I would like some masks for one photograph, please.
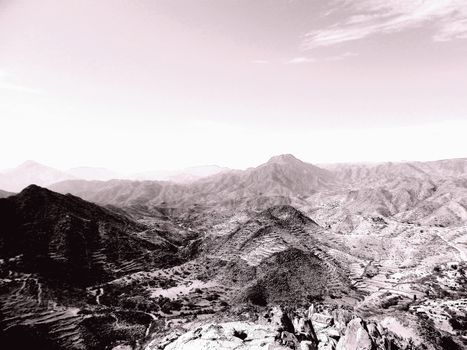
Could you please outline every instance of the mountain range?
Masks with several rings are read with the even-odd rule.
[[[8,174],[17,176],[17,186],[31,180],[36,171],[41,181],[59,180],[44,187],[29,185],[18,193],[0,191],[0,344],[12,342],[16,348],[85,349],[182,349],[206,341],[206,346],[217,347],[219,341],[247,348],[258,330],[276,350],[310,345],[319,350],[462,349],[467,343],[465,303],[467,299],[467,159],[459,159],[425,162],[313,165],[287,154],[273,157],[261,165],[244,170],[224,170],[187,182],[121,179],[85,180],[30,162]],[[231,334],[222,334],[224,322],[236,322]],[[89,169],[81,169],[73,174],[85,177]]]
[[[71,193],[96,203],[117,205],[154,207],[165,206],[195,206],[249,208],[264,209],[272,205],[291,204],[299,208],[322,224],[344,230],[343,223],[350,223],[346,231],[355,227],[355,216],[367,215],[393,217],[405,221],[447,226],[465,223],[467,219],[467,159],[456,159],[431,162],[364,164],[346,164],[328,165],[319,167],[299,160],[291,155],[280,155],[272,158],[260,166],[243,170],[233,170],[206,177],[188,184],[177,184],[172,182],[123,180],[97,181],[68,180],[54,184],[49,188],[62,193]]]

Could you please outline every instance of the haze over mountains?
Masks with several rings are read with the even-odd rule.
[[[0,171],[0,189],[5,191],[18,192],[29,185],[34,184],[42,186],[47,186],[60,181],[72,179],[93,180],[105,181],[115,179],[151,180],[168,181],[179,183],[191,182],[201,178],[229,170],[228,168],[221,167],[214,165],[185,168],[180,170],[152,171],[130,174],[123,174],[105,168],[93,167],[77,167],[66,170],[61,170],[50,167],[31,160],[29,160],[14,168]]]

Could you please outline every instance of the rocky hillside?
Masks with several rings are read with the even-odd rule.
[[[85,201],[72,195],[62,195],[37,186],[31,185],[17,195],[0,200],[0,210],[2,217],[0,224],[0,255],[7,259],[20,256],[25,269],[52,275],[61,278],[67,278],[75,282],[95,281],[106,276],[111,276],[122,272],[127,264],[149,264],[168,261],[164,256],[176,251],[176,247],[163,240],[142,239],[136,232],[146,231],[146,227],[134,221],[128,217]]]
[[[171,232],[165,232],[134,221],[122,212],[104,208],[71,195],[62,195],[37,186],[31,185],[16,195],[0,200],[0,343],[9,348],[27,349],[33,347],[48,349],[105,349],[116,342],[143,339],[153,320],[153,316],[130,307],[111,308],[101,305],[104,291],[100,286],[109,281],[132,273],[180,264],[183,260],[179,256],[178,252],[183,243],[183,236],[171,237]],[[130,288],[131,292],[137,293],[139,288]]]
[[[221,280],[225,285],[241,286],[240,300],[248,300],[260,305],[279,302],[286,303],[301,302],[330,295],[334,297],[349,292],[350,283],[345,267],[327,253],[330,241],[323,237],[324,230],[301,212],[291,206],[281,205],[250,215],[248,220],[229,227],[222,226],[214,229],[205,237],[200,248],[200,256],[207,256],[211,259],[217,280]]]

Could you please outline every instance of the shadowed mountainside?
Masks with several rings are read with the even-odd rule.
[[[135,272],[173,266],[181,263],[178,252],[184,238],[178,235],[173,239],[170,232],[162,232],[135,221],[121,211],[104,208],[71,195],[62,195],[32,184],[16,195],[0,200],[0,343],[9,348],[25,349],[38,346],[48,349],[104,349],[116,342],[124,340],[143,339],[153,320],[153,316],[132,308],[109,308],[101,306],[100,297],[103,291],[98,287],[106,282]]]
[[[163,261],[166,254],[172,255],[176,248],[170,244],[157,244],[139,237],[135,234],[146,229],[142,224],[137,223],[128,217],[98,206],[71,195],[62,195],[37,186],[31,185],[17,195],[0,200],[0,210],[2,217],[0,224],[0,250],[2,257],[11,258],[20,255],[25,268],[44,273],[65,277],[75,282],[95,281],[102,277],[116,274],[126,263],[138,261],[155,264],[159,258]]]

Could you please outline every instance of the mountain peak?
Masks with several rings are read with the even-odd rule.
[[[20,164],[17,168],[31,168],[41,166],[41,167],[45,167],[45,166],[33,160],[26,160],[26,161]]]
[[[31,197],[48,195],[54,193],[46,188],[39,186],[35,184],[30,184],[21,191],[18,195],[18,197]]]
[[[301,162],[299,163],[303,162],[301,161],[291,154],[284,154],[280,155],[274,156],[269,159],[268,163],[273,164],[287,164]]]

